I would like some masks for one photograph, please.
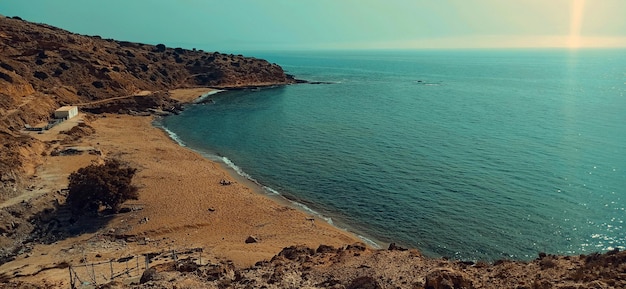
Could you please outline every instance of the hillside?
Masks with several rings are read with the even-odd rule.
[[[122,106],[107,102],[82,108],[86,111],[101,112],[105,111],[122,112],[144,111],[151,108],[171,111],[177,109],[178,102],[169,98],[167,91],[172,89],[194,87],[235,88],[280,85],[294,83],[294,79],[283,71],[281,67],[263,60],[236,55],[230,55],[193,49],[169,48],[162,45],[149,45],[75,34],[52,26],[27,22],[17,18],[0,17],[0,135],[0,143],[4,148],[0,153],[0,201],[18,194],[25,176],[33,174],[45,145],[30,138],[21,136],[19,132],[26,125],[34,126],[47,121],[54,110],[62,105],[74,105],[133,95],[141,91],[153,92],[147,96],[123,98],[120,102]]]

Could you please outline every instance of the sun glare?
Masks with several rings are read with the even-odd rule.
[[[573,0],[571,12],[570,23],[570,31],[568,43],[568,48],[575,49],[581,47],[582,43],[581,31],[585,2],[585,0]]]

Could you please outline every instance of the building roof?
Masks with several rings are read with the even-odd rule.
[[[75,108],[77,108],[77,106],[65,106],[61,107],[54,111],[67,111],[71,110]]]

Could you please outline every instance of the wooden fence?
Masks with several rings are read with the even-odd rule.
[[[181,256],[190,257],[194,259],[197,264],[202,265],[202,248],[190,248],[192,249],[172,250],[154,253],[148,253],[140,255],[132,256],[100,262],[75,265],[68,266],[71,289],[79,288],[82,286],[95,286],[108,283],[114,280],[121,278],[126,279],[131,278],[135,278],[142,275],[144,270],[148,269],[155,260],[170,261],[177,261]]]

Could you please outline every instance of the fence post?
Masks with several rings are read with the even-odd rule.
[[[139,270],[139,256],[137,256],[136,259],[136,268],[135,268],[138,272]]]
[[[92,271],[93,281],[94,285],[97,285],[97,275],[96,277],[95,272],[94,263],[91,263],[91,267]]]
[[[113,272],[112,260],[109,261],[110,267],[110,280],[113,280],[114,270]]]
[[[70,289],[74,289],[75,287],[73,274],[72,276],[72,267],[70,266],[67,268],[69,269],[70,283]]]
[[[150,256],[151,255],[148,254],[144,255],[145,259],[145,270],[147,270],[149,268]]]

